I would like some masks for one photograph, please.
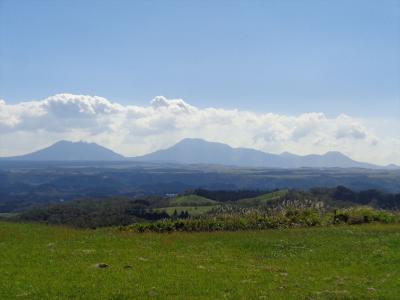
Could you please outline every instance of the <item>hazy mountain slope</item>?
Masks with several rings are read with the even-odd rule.
[[[339,152],[328,152],[322,155],[312,154],[313,155],[300,156],[286,152],[279,155],[266,153],[258,150],[243,148],[233,148],[225,144],[205,141],[201,139],[184,139],[170,148],[157,151],[143,156],[132,158],[134,160],[141,161],[166,162],[170,162],[190,164],[213,164],[230,165],[252,167],[268,167],[287,168],[310,167],[320,168],[327,167],[340,167],[345,168],[349,167],[372,168],[379,167],[374,165],[355,161]]]
[[[218,164],[225,165],[248,166],[254,167],[258,166],[285,167],[289,167],[286,160],[278,155],[265,153],[257,150],[242,148],[233,148],[225,144],[207,141],[199,139],[184,139],[168,149],[160,150],[140,157],[132,158],[139,161],[170,162],[192,164]]]
[[[339,152],[331,151],[321,155],[314,154],[302,156],[286,153],[280,155],[284,157],[289,160],[292,167],[312,167],[316,168],[327,167],[335,167],[346,168],[350,167],[371,168],[375,168],[379,166],[371,164],[360,162],[355,161],[351,159],[345,155]]]
[[[110,161],[125,160],[123,156],[116,153],[111,150],[99,145],[95,143],[62,141],[60,141],[48,147],[25,155],[10,157],[5,157],[1,159],[4,160],[34,161]]]
[[[339,152],[328,152],[322,155],[313,154],[304,156],[297,155],[286,152],[279,155],[267,153],[257,150],[245,148],[234,148],[222,143],[210,142],[200,139],[191,139],[187,138],[167,149],[159,150],[149,154],[137,157],[129,158],[128,160],[144,162],[178,163],[183,164],[207,164],[226,165],[244,167],[298,168],[300,167],[321,168],[332,167],[349,168],[353,167],[364,168],[386,168],[371,164],[359,162],[353,160]],[[0,160],[31,161],[119,161],[127,159],[123,156],[95,143],[62,141],[61,141],[41,150],[24,155],[11,157],[6,157],[0,158]],[[386,167],[396,169],[396,165]]]

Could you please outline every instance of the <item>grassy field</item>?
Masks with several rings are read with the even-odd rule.
[[[170,206],[200,206],[215,205],[219,203],[215,201],[207,198],[196,195],[182,195],[184,196],[179,196],[175,198],[173,198],[169,201]]]
[[[373,224],[368,225],[243,232],[223,232],[205,233],[139,234],[119,232],[115,230],[82,230],[34,224],[21,224],[0,222],[0,299],[222,299],[398,299],[400,292],[400,224],[385,225]],[[97,263],[106,263],[109,267],[99,268]]]
[[[164,211],[171,216],[174,212],[176,210],[178,214],[186,211],[192,216],[198,216],[206,213],[214,208],[218,207],[218,202],[212,200],[207,198],[196,195],[185,195],[172,198],[169,202],[169,206],[167,207],[157,208],[153,210],[160,212]]]
[[[238,204],[246,206],[253,207],[267,204],[269,202],[280,199],[288,193],[288,190],[279,190],[279,191],[268,193],[252,198],[240,199],[242,200],[237,201],[237,205]]]

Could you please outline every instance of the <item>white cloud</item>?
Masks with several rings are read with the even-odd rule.
[[[306,113],[296,116],[223,109],[210,107],[201,109],[191,105],[180,99],[168,99],[162,96],[155,97],[148,106],[121,105],[101,97],[66,94],[58,94],[42,100],[8,105],[4,100],[0,100],[0,155],[13,155],[31,151],[48,145],[60,139],[86,140],[100,143],[120,153],[132,156],[167,147],[186,137],[197,137],[227,143],[233,146],[255,148],[268,152],[278,153],[284,151],[288,151],[300,154],[321,153],[332,150],[341,151],[356,159],[377,163],[400,162],[399,137],[385,136],[371,126],[367,126],[365,122],[346,115],[329,118],[324,113],[314,112]]]
[[[341,114],[338,118],[337,118],[339,122],[339,125],[336,131],[336,138],[340,139],[343,138],[348,138],[359,139],[363,140],[368,138],[368,131],[365,127],[358,123],[352,120],[352,118],[346,115]]]

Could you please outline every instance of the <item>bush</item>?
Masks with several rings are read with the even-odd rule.
[[[335,212],[334,219],[335,224],[339,223],[356,224],[369,223],[373,222],[388,223],[399,222],[400,220],[399,215],[385,211],[381,210],[376,210],[370,207],[361,206],[363,207],[354,207],[346,209],[339,210]]]
[[[328,225],[344,223],[349,225],[374,222],[391,223],[400,221],[399,215],[379,210],[375,210],[369,207],[357,207],[324,214],[317,210],[313,209],[297,209],[291,208],[284,211],[269,213],[260,213],[259,210],[227,213],[223,213],[216,215],[201,216],[196,218],[178,219],[176,220],[168,219],[152,222],[135,224],[124,227],[120,227],[120,230],[132,230],[138,232],[169,232],[184,231],[188,232],[205,231],[229,231],[267,229],[280,229],[294,227],[308,227]]]
[[[321,218],[320,213],[314,210],[309,209],[305,210],[290,210],[283,212],[268,214],[264,214],[254,211],[243,213],[222,214],[214,216],[204,216],[193,218],[173,220],[169,219],[153,222],[134,224],[127,227],[121,227],[121,230],[133,230],[139,232],[145,232],[149,231],[158,232],[185,231],[229,231],[279,228],[298,227],[317,226],[321,224]]]

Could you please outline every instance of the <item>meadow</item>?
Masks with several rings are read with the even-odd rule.
[[[183,212],[188,212],[192,216],[198,216],[206,213],[210,211],[214,208],[218,206],[219,202],[196,195],[183,195],[175,198],[171,198],[168,202],[168,206],[166,207],[156,208],[155,211],[160,212],[164,211],[171,216],[173,215],[176,210],[177,215]]]
[[[0,299],[303,299],[396,299],[400,293],[400,224],[382,224],[342,225],[324,227],[230,232],[198,232],[194,233],[176,232],[167,234],[123,232],[110,228],[93,230],[27,223],[16,223],[1,221],[0,226]]]

